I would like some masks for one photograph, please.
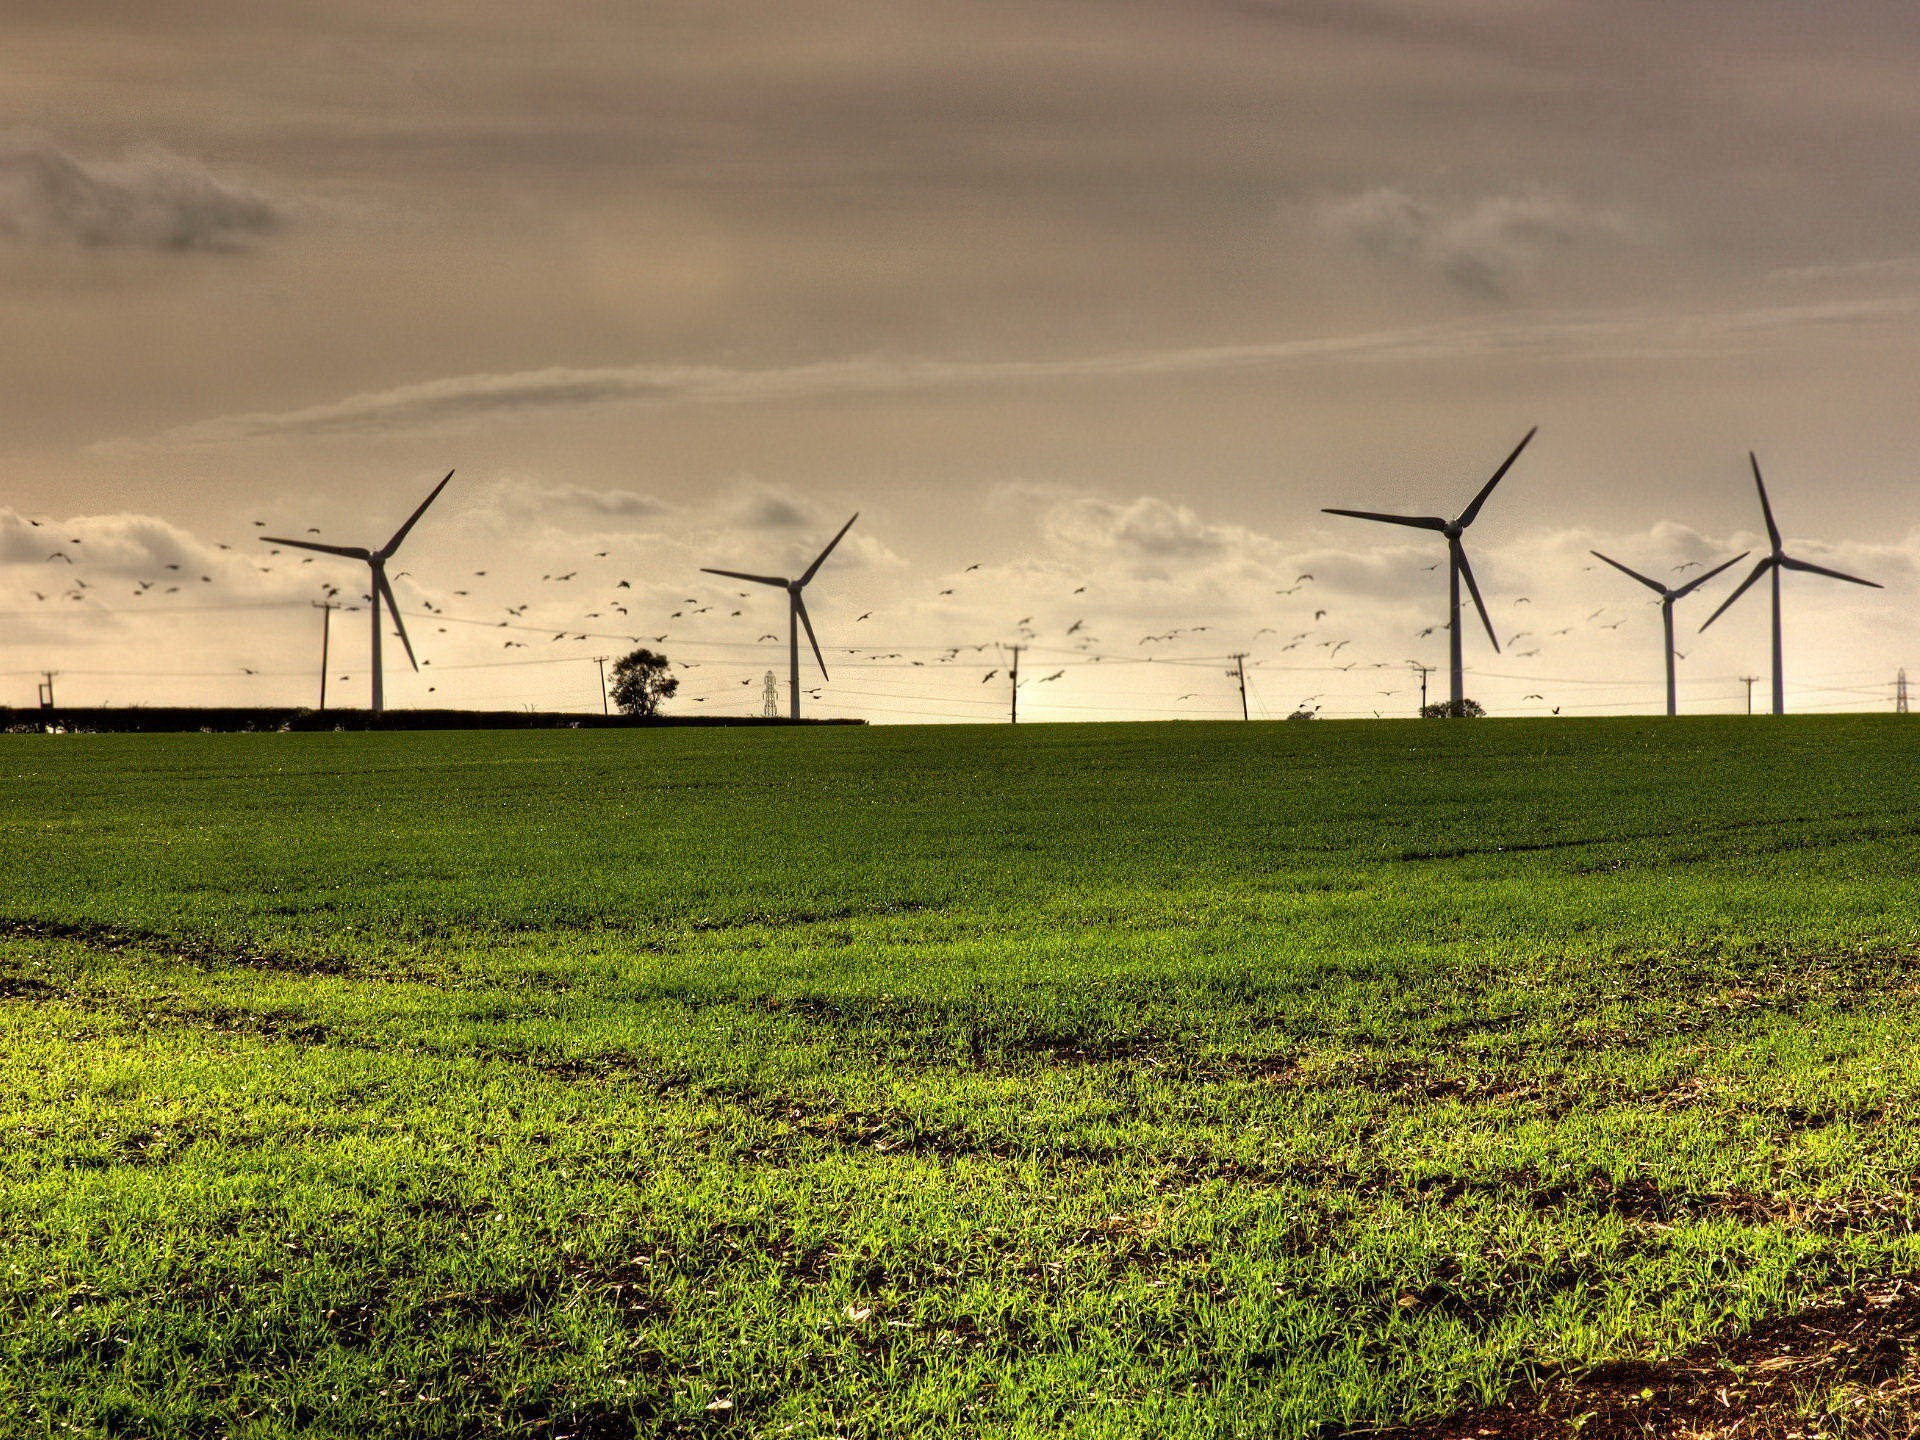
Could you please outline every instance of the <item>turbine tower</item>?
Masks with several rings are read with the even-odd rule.
[[[1702,633],[1763,575],[1771,571],[1772,611],[1772,714],[1784,715],[1784,684],[1781,603],[1781,571],[1791,570],[1820,575],[1872,588],[1883,588],[1877,583],[1787,555],[1784,550],[1781,534],[1775,521],[1756,456],[1750,451],[1750,462],[1757,488],[1770,543],[1770,551],[1701,626]]]
[[[1751,552],[1744,552],[1701,574],[1681,587],[1673,588],[1638,572],[1598,551],[1590,551],[1594,556],[1660,594],[1666,658],[1666,712],[1669,717],[1677,715],[1676,663],[1673,611],[1674,602],[1701,587],[1708,581],[1746,557]]]
[[[398,606],[385,572],[385,562],[395,554],[410,531],[452,478],[454,472],[450,470],[382,548],[372,550],[278,537],[258,537],[264,542],[294,547],[363,561],[369,565],[371,576],[371,711],[377,715],[383,713],[384,703],[382,648],[382,600],[391,611],[394,624],[414,670],[419,668],[410,644]]]
[[[797,721],[800,717],[800,665],[798,645],[799,628],[803,625],[824,678],[829,678],[822,654],[805,607],[802,592],[856,520],[859,512],[855,513],[799,577],[792,579],[703,567],[701,573],[709,573],[784,589],[788,595],[790,634],[790,718]]]
[[[1344,509],[1326,508],[1326,513],[1434,531],[1446,536],[1449,558],[1450,711],[1457,717],[1464,707],[1464,683],[1460,593],[1463,577],[1496,653],[1501,649],[1463,547],[1462,536],[1477,516],[1483,504],[1537,432],[1537,425],[1524,437],[1460,515],[1452,521],[1439,517],[1402,515]]]

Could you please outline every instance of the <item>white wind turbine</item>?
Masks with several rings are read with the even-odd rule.
[[[1784,715],[1784,684],[1781,599],[1781,572],[1790,570],[1819,575],[1871,588],[1883,588],[1878,583],[1786,555],[1782,537],[1774,517],[1756,456],[1750,451],[1750,462],[1770,543],[1770,551],[1700,627],[1703,632],[1762,576],[1771,572],[1772,608],[1772,714]]]
[[[331,545],[310,541],[278,537],[259,537],[263,542],[300,548],[362,561],[369,565],[371,574],[371,709],[374,714],[383,713],[384,701],[382,649],[382,600],[387,605],[410,662],[416,671],[419,667],[408,638],[398,605],[385,572],[385,562],[395,554],[410,531],[452,478],[454,472],[450,470],[384,546],[376,550]]]
[[[790,579],[706,567],[702,567],[703,572],[784,589],[788,595],[790,634],[790,719],[800,719],[800,668],[798,644],[799,628],[804,625],[823,678],[827,678],[827,669],[804,603],[802,592],[859,516],[856,512],[798,578]]]
[[[1462,543],[1463,533],[1470,527],[1487,499],[1536,434],[1538,426],[1531,428],[1461,514],[1453,520],[1435,516],[1415,516],[1334,508],[1324,509],[1325,513],[1433,531],[1444,536],[1448,544],[1449,578],[1450,712],[1457,716],[1462,713],[1464,696],[1463,640],[1461,628],[1461,585],[1463,578],[1496,653],[1501,649]]]

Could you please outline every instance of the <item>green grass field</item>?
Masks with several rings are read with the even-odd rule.
[[[1920,1270],[1920,730],[1887,718],[149,737],[3,737],[0,752],[0,1433],[150,1435],[1330,1435],[1467,1410],[1609,1359],[1673,1356],[1861,1281]],[[1802,1408],[1855,1414],[1861,1396],[1813,1389]]]

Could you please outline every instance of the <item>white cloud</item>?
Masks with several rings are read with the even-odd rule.
[[[24,241],[182,251],[232,249],[278,228],[285,212],[269,198],[235,182],[221,179],[197,161],[154,147],[137,150],[115,161],[85,161],[72,156],[41,135],[17,132],[0,137],[0,234]]]

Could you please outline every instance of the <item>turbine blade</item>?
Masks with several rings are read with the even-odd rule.
[[[453,477],[454,471],[450,470],[395,533],[381,552],[383,556],[391,556],[396,552],[409,532]]]
[[[1806,573],[1816,574],[1872,588],[1885,588],[1878,583],[1802,560],[1783,556],[1780,562],[1786,568]]]
[[[1761,559],[1747,577],[1721,604],[1700,627],[1702,633],[1763,575],[1775,562],[1775,558],[1770,555]]]
[[[1444,531],[1448,523],[1441,517],[1410,516],[1336,508],[1323,508],[1323,512],[1337,515],[1436,531]]]
[[[1674,599],[1682,598],[1746,557],[1752,552],[1744,552],[1706,571],[1672,593]]]
[[[1777,553],[1781,550],[1782,538],[1774,517],[1755,454],[1750,451],[1750,463],[1758,491],[1766,526],[1773,549]]]
[[[1486,483],[1456,522],[1463,527],[1471,524],[1486,500],[1536,434],[1539,427],[1535,426],[1529,431]]]
[[[375,584],[384,598],[396,630],[412,667],[417,673],[419,667],[410,643],[398,603],[383,569],[373,571]]]
[[[1595,550],[1588,552],[1618,570],[1628,575],[1648,587],[1664,595],[1668,592],[1666,586]]]
[[[702,573],[709,573],[785,589],[790,583],[787,579],[706,567],[702,567]]]
[[[1464,549],[1456,540],[1453,545],[1461,572],[1495,652],[1500,653],[1500,645]]]
[[[804,627],[824,678],[830,678],[801,594],[797,590],[791,592],[792,602]]]
[[[262,536],[257,538],[264,543],[278,544],[365,561],[371,560],[371,553],[366,548],[338,546],[287,538]]]
[[[859,512],[856,512],[827,545],[811,565],[803,572],[797,583],[803,587],[813,578],[825,561],[859,516]]]

